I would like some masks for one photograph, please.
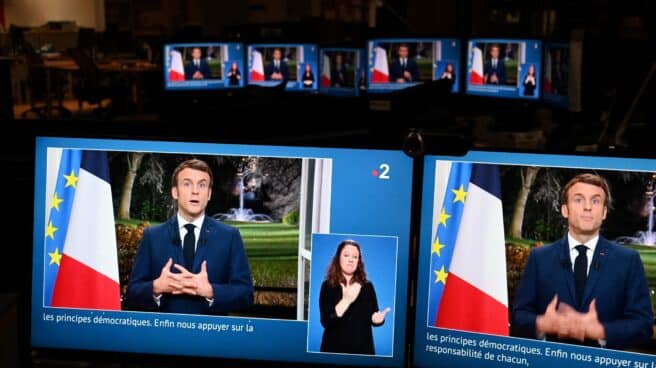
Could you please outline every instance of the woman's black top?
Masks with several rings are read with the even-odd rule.
[[[324,281],[321,288],[319,301],[320,305],[321,320],[324,330],[321,346],[321,352],[328,352],[375,355],[372,330],[372,326],[377,326],[372,323],[372,314],[379,310],[375,291],[372,283],[366,282],[362,287],[358,296],[341,317],[336,316],[335,307],[342,297],[342,291],[341,286],[333,287],[329,286],[328,282]]]

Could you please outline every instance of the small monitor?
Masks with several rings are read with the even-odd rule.
[[[358,95],[366,82],[365,69],[363,66],[363,50],[355,48],[322,48],[320,51],[320,68],[321,72],[319,84],[321,93],[333,95],[350,96]]]
[[[368,42],[368,69],[367,78],[369,92],[389,92],[414,86],[427,82],[439,80],[447,81],[452,84],[451,92],[459,92],[459,82],[458,75],[460,71],[460,41],[456,39],[375,39]]]
[[[653,216],[656,182],[656,160],[641,158],[470,151],[465,156],[425,156],[424,163],[422,206],[418,258],[418,282],[414,350],[414,362],[417,367],[447,366],[452,367],[584,367],[616,365],[650,367],[656,360],[656,341],[653,336],[656,277],[654,262],[656,239]]]
[[[473,95],[526,99],[539,99],[540,95],[542,42],[538,40],[518,39],[471,39],[468,43],[468,57],[466,78],[466,93]]]
[[[545,43],[544,58],[543,98],[546,103],[565,109],[569,107],[569,83],[570,61],[570,47],[569,43],[553,43]]]
[[[165,90],[212,90],[244,87],[245,82],[243,45],[239,43],[217,43],[200,43],[168,44],[164,45],[164,70]]]
[[[290,91],[317,91],[319,86],[318,59],[319,48],[314,44],[254,44],[248,46],[248,84],[269,87],[275,87],[286,81],[285,90]]]
[[[36,137],[31,344],[34,349],[70,349],[156,355],[166,355],[292,363],[405,367],[412,182],[412,159],[401,151],[315,147],[260,146],[159,141]]]

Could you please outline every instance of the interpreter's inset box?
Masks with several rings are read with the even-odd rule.
[[[308,352],[386,356],[393,356],[393,335],[394,327],[398,238],[389,236],[339,234],[312,234],[312,265],[310,273],[310,289],[308,327]]]

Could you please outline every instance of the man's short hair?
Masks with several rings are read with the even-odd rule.
[[[606,180],[602,177],[596,174],[590,173],[583,173],[575,176],[564,186],[561,197],[561,204],[567,204],[568,196],[568,192],[572,186],[578,183],[583,183],[593,185],[602,188],[605,194],[605,199],[604,204],[609,210],[612,206],[612,199],[609,186]]]
[[[401,43],[400,45],[399,43],[398,49],[403,48],[401,47],[406,47],[404,48],[409,49],[409,45],[406,43]]]
[[[185,161],[181,163],[174,169],[171,180],[171,187],[177,187],[177,181],[179,173],[184,169],[188,168],[204,172],[208,174],[210,179],[209,183],[209,187],[212,188],[213,182],[213,175],[211,170],[208,164],[202,160],[196,159],[191,159]]]

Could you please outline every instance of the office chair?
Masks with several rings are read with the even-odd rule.
[[[70,49],[69,53],[79,69],[76,80],[74,83],[73,92],[77,99],[80,110],[82,109],[83,102],[86,101],[90,104],[99,106],[92,111],[98,114],[105,114],[110,112],[110,108],[102,107],[102,101],[108,98],[114,102],[114,98],[115,94],[114,90],[110,85],[103,83],[101,72],[90,54],[88,50],[78,48],[74,49]]]
[[[61,98],[61,88],[57,88],[53,97],[52,91],[48,91],[45,87],[47,78],[43,60],[30,43],[24,40],[19,40],[18,49],[23,52],[28,71],[27,78],[30,94],[30,108],[21,114],[21,118],[27,118],[31,116],[44,119],[56,116],[60,118],[69,118],[73,115],[69,110],[60,105],[48,104],[37,105],[36,98],[41,95],[48,99],[55,97]],[[53,79],[55,84],[59,87],[60,81],[56,81],[57,75]]]

